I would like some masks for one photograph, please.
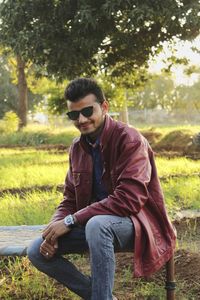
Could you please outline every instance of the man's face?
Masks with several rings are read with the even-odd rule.
[[[97,102],[96,101],[96,96],[93,94],[88,94],[88,95],[76,102],[67,101],[69,111],[80,111],[85,108],[90,107],[92,106],[93,111],[92,115],[88,117],[83,115],[84,114],[80,113],[78,119],[73,121],[73,122],[76,128],[84,135],[95,135],[95,134],[102,125],[104,121],[105,116],[108,111],[108,105],[107,101],[105,101],[101,104]]]

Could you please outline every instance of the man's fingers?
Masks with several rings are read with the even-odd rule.
[[[51,230],[49,226],[47,226],[47,229],[46,227],[42,234],[42,236],[45,240],[46,238],[46,237],[50,232]]]
[[[57,221],[48,225],[46,229],[44,231],[42,235],[43,239],[46,239],[49,243],[54,244],[57,238],[62,235],[65,234],[70,231],[70,229],[66,227],[66,226],[63,221],[64,220],[60,220],[58,221]]]
[[[56,240],[57,240],[57,236],[55,232],[51,237],[50,241],[51,239],[51,245],[55,246],[54,245]]]
[[[55,254],[47,251],[45,252],[41,252],[42,255],[47,259],[51,259],[54,255]]]
[[[48,259],[53,257],[57,249],[54,248],[54,246],[52,246],[49,242],[45,240],[41,245],[40,248],[40,252],[44,257]]]
[[[54,243],[54,248],[57,249],[58,247],[58,240],[56,239]]]
[[[48,232],[43,234],[43,238],[45,238],[45,240],[46,240],[50,243],[52,244],[55,240],[57,237],[57,236],[54,230],[49,230]]]
[[[53,235],[52,234],[48,234],[45,239],[47,242],[53,246],[54,244],[53,239]]]

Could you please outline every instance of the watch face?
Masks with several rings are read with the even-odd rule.
[[[71,219],[68,217],[65,218],[65,223],[66,225],[70,225],[71,223]]]
[[[66,226],[71,227],[74,225],[74,221],[72,215],[69,215],[64,218],[64,222]]]

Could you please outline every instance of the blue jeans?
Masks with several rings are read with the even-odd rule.
[[[30,260],[35,267],[49,276],[55,279],[84,299],[89,300],[112,300],[112,292],[114,283],[115,265],[115,256],[114,251],[118,252],[133,251],[134,239],[134,227],[130,218],[126,217],[121,217],[110,215],[98,215],[91,218],[87,223],[85,227],[78,227],[74,228],[67,234],[60,237],[58,241],[58,249],[55,256],[48,261],[39,251],[42,238],[36,239],[29,247],[27,253]],[[68,260],[61,255],[65,254],[78,253],[84,253],[89,251],[91,268],[91,277],[84,275]]]

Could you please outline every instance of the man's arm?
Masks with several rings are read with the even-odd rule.
[[[75,191],[73,181],[72,171],[71,164],[71,150],[69,156],[70,157],[69,162],[70,160],[70,166],[68,172],[66,176],[65,181],[63,196],[63,200],[59,205],[56,210],[53,216],[52,217],[51,222],[54,221],[52,222],[59,220],[64,219],[65,216],[69,214],[72,214],[76,212],[76,208]]]
[[[76,205],[74,188],[71,167],[71,161],[69,170],[65,179],[65,183],[63,196],[64,196],[63,200],[59,205],[56,210],[50,222],[47,226],[43,232],[42,236],[44,240],[40,248],[40,252],[47,258],[51,258],[55,253],[57,249],[57,238],[62,235],[68,233],[71,229],[65,224],[64,219],[68,214],[73,214],[76,210]],[[48,257],[46,257],[46,253],[48,253]]]

